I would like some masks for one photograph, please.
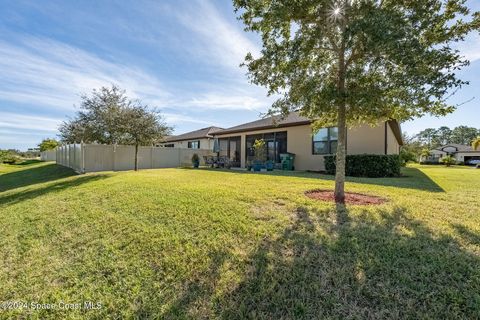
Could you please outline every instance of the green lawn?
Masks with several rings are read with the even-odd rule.
[[[167,169],[76,175],[68,169],[49,163],[34,163],[0,167],[0,300],[46,303],[98,301],[103,306],[96,310],[0,310],[0,317],[49,318],[201,318],[250,319],[328,318],[411,319],[480,318],[480,170],[461,167],[450,168],[427,166],[405,168],[406,177],[383,179],[350,179],[347,190],[378,195],[389,199],[388,203],[374,207],[350,206],[344,211],[332,204],[316,202],[303,195],[306,190],[333,187],[332,177],[311,173],[288,173],[258,174],[217,170]]]

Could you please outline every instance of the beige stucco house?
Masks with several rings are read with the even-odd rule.
[[[216,127],[209,127],[172,137],[168,137],[165,142],[159,145],[166,147],[214,150],[215,143],[220,156],[227,157],[232,166],[245,168],[248,162],[253,159],[253,144],[256,139],[262,139],[266,142],[267,159],[280,163],[280,154],[289,152],[295,154],[295,170],[324,171],[324,157],[335,153],[337,144],[337,128],[324,128],[313,134],[311,125],[312,121],[294,112],[284,118],[276,117],[267,118],[224,129]],[[347,154],[398,154],[402,143],[401,129],[398,121],[392,120],[380,123],[374,127],[364,125],[347,130]]]
[[[280,162],[280,154],[288,152],[295,154],[295,170],[324,171],[324,157],[335,153],[337,144],[337,127],[321,129],[314,135],[311,126],[312,121],[296,113],[290,113],[286,118],[275,117],[263,119],[216,131],[212,134],[218,141],[220,148],[220,155],[226,156],[240,167],[245,167],[248,161],[253,160],[253,144],[256,139],[264,139],[267,150],[267,158],[277,163]],[[398,154],[401,145],[403,145],[400,125],[397,121],[393,120],[379,123],[376,127],[365,125],[347,130],[347,154]]]
[[[467,164],[475,164],[480,163],[480,150],[473,150],[471,146],[458,144],[449,144],[437,148],[430,151],[430,157],[426,160],[431,161],[439,162],[443,157],[449,155],[456,159],[456,161]]]
[[[164,139],[166,140],[157,144],[157,146],[164,147],[176,148],[187,149],[200,149],[213,150],[213,143],[214,139],[213,134],[217,131],[222,130],[222,128],[211,126],[179,135],[175,136],[169,136]]]

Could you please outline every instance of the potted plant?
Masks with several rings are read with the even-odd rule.
[[[262,139],[260,139],[255,141],[253,146],[254,150],[253,170],[257,172],[261,171],[262,167],[263,169],[266,158],[265,141]]]
[[[265,162],[265,166],[267,171],[273,171],[274,166],[274,162],[271,160],[269,160]]]
[[[200,159],[198,155],[199,154],[194,153],[192,156],[192,164],[194,168],[198,168],[199,167]]]

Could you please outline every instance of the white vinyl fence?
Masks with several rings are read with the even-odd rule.
[[[57,148],[56,153],[56,160],[57,164],[71,168],[80,173],[104,171],[113,171],[134,170],[135,146],[116,145],[84,144],[69,144]],[[194,153],[198,154],[200,158],[200,164],[203,165],[204,161],[203,157],[211,154],[211,150],[199,149],[189,149],[156,147],[139,147],[138,158],[138,169],[166,168],[172,168],[192,165],[191,158]]]
[[[49,151],[44,151],[40,153],[40,155],[41,161],[56,161],[56,150],[47,150]]]

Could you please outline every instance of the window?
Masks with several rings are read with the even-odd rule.
[[[171,148],[172,148],[174,147],[174,143],[169,143],[171,144],[164,144],[164,147]]]
[[[191,149],[199,149],[200,147],[200,141],[196,140],[198,141],[189,141],[188,144],[188,148]]]
[[[323,128],[318,131],[313,137],[312,148],[312,154],[332,154],[336,153],[338,137],[338,128],[334,127],[329,128]]]

